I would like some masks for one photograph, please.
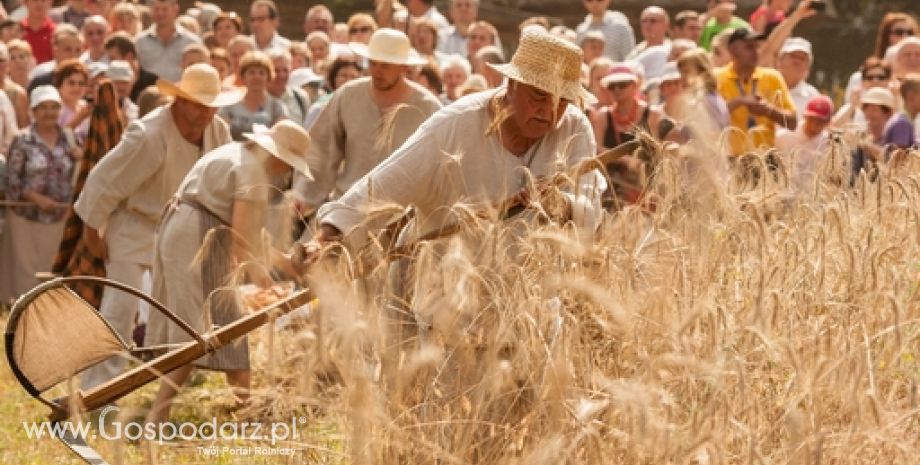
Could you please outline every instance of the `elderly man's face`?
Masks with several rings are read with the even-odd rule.
[[[284,58],[277,58],[272,60],[275,73],[275,78],[272,83],[274,85],[282,88],[287,86],[292,67],[292,63]]]
[[[334,25],[332,17],[324,12],[318,12],[305,19],[304,28],[305,35],[309,35],[311,32],[318,31],[323,31],[330,35],[332,34]]]
[[[108,31],[108,27],[107,23],[102,22],[100,17],[100,20],[88,21],[83,24],[82,32],[86,42],[87,48],[95,50],[103,48]]]
[[[250,21],[250,29],[254,36],[267,36],[271,35],[276,31],[278,24],[278,17],[273,18],[270,9],[264,5],[258,5],[251,9],[249,21]]]
[[[452,20],[456,23],[464,23],[468,24],[476,21],[478,14],[478,0],[452,0],[450,4],[449,14]]]
[[[902,45],[897,55],[899,66],[899,70],[902,74],[910,72],[915,73],[920,71],[920,45],[912,44]]]
[[[641,30],[643,38],[647,41],[653,42],[663,40],[669,27],[668,17],[660,9],[648,8],[641,14]]]
[[[810,56],[806,53],[801,51],[793,51],[795,52],[785,53],[780,57],[779,66],[779,70],[789,86],[794,86],[799,82],[807,79],[810,72],[811,60]]]
[[[82,52],[83,44],[77,37],[61,37],[57,43],[55,43],[53,48],[55,60],[59,62],[70,59],[78,58]]]
[[[508,88],[507,103],[511,112],[511,118],[523,137],[534,139],[541,138],[556,128],[569,103],[563,99],[557,99],[550,93],[529,85],[518,82],[511,82]]]

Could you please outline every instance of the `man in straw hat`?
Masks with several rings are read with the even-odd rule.
[[[251,280],[263,288],[271,287],[270,268],[280,270],[290,276],[298,275],[289,256],[271,248],[264,257],[259,232],[266,225],[265,214],[274,193],[284,188],[278,180],[287,179],[292,170],[310,177],[305,158],[311,140],[306,131],[293,121],[283,120],[269,129],[257,124],[253,134],[244,134],[248,142],[224,145],[202,157],[191,169],[161,219],[156,241],[153,268],[153,297],[173,310],[200,333],[209,331],[211,324],[224,325],[232,323],[243,315],[236,289],[225,289],[225,283],[233,281],[234,263],[244,266]],[[225,372],[241,400],[247,399],[250,382],[250,368],[247,342],[244,338],[236,344],[226,346],[194,362],[195,366]],[[148,417],[148,423],[165,422],[177,386],[182,386],[193,365],[189,364],[166,375]],[[190,336],[160,313],[154,311],[149,322],[148,345],[190,343]]]
[[[543,31],[526,31],[510,64],[491,66],[508,78],[505,86],[463,97],[438,112],[390,157],[358,182],[337,201],[323,205],[317,216],[320,227],[313,241],[305,247],[307,264],[312,261],[324,243],[341,239],[354,252],[366,245],[368,233],[381,229],[390,218],[393,210],[381,211],[375,205],[414,206],[416,216],[404,229],[397,242],[406,244],[460,222],[452,207],[460,205],[498,206],[517,195],[526,205],[536,201],[563,221],[572,221],[583,233],[592,234],[602,219],[601,194],[606,188],[604,180],[595,170],[577,179],[576,186],[562,196],[543,196],[542,190],[531,191],[530,176],[538,179],[558,173],[560,164],[571,166],[596,154],[591,126],[582,108],[595,100],[580,84],[582,53],[577,46]],[[413,334],[413,318],[399,308],[390,322],[396,344]],[[416,317],[429,325],[438,309],[423,309],[414,304]],[[401,278],[390,283],[400,295]],[[417,289],[414,297],[417,302],[426,297]]]
[[[330,198],[336,199],[402,145],[422,123],[440,108],[440,101],[428,91],[405,77],[409,66],[425,64],[426,60],[411,50],[409,39],[403,32],[383,27],[374,33],[368,44],[350,43],[352,50],[369,61],[369,76],[350,82],[337,90],[310,131],[313,142],[307,159],[315,180],[309,181],[301,176],[296,177],[294,190],[300,213],[307,217]]]
[[[234,104],[242,98],[244,90],[223,91],[217,71],[207,63],[187,67],[177,85],[162,79],[156,82],[161,93],[174,98],[173,102],[130,124],[119,142],[90,173],[83,190],[75,205],[75,210],[85,223],[84,238],[90,250],[106,261],[106,273],[111,279],[139,288],[143,273],[151,268],[155,230],[163,208],[188,172],[202,155],[233,140],[225,122],[215,116],[218,108]],[[130,340],[132,327],[139,305],[138,299],[121,292],[105,292],[99,312],[125,340]],[[83,374],[82,389],[89,389],[121,373],[125,360],[115,357],[97,365]],[[106,232],[103,240],[99,231],[104,225]]]

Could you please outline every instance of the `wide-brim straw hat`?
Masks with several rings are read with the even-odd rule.
[[[428,64],[428,60],[421,56],[411,48],[409,39],[405,33],[391,28],[382,28],[374,32],[368,44],[353,42],[349,43],[349,47],[358,55],[372,61],[382,62],[391,64],[412,66]]]
[[[508,64],[487,64],[492,68],[512,80],[535,87],[563,99],[568,100],[582,108],[598,100],[581,85],[581,71],[583,56],[581,49],[573,44],[548,33],[534,30],[528,30],[523,33],[519,47]]]
[[[311,140],[306,130],[296,123],[289,120],[282,120],[271,128],[258,124],[253,125],[253,133],[244,133],[243,136],[257,144],[273,155],[286,163],[309,179],[313,179],[306,161],[307,153]]]
[[[204,63],[198,63],[185,69],[179,82],[175,84],[161,78],[157,82],[157,86],[163,95],[190,100],[209,107],[225,107],[239,102],[245,96],[245,89],[237,88],[226,90],[222,88],[221,82],[218,72],[211,65]]]

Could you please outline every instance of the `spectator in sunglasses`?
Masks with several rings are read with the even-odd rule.
[[[878,34],[876,40],[874,51],[872,56],[879,59],[885,59],[891,47],[898,44],[902,40],[908,37],[916,35],[918,30],[918,25],[916,20],[911,16],[902,12],[892,12],[885,15],[881,21]],[[850,78],[847,85],[847,103],[852,103],[849,99],[854,92],[858,92],[861,87],[860,79],[862,76],[860,71],[856,71]]]
[[[841,129],[852,129],[856,131],[867,129],[867,122],[861,108],[861,98],[864,93],[873,88],[890,88],[892,71],[888,63],[876,57],[872,56],[865,60],[859,71],[860,75],[859,83],[860,87],[854,89],[848,97],[849,102],[841,107],[835,115],[832,121],[832,126]]]
[[[372,35],[378,28],[375,20],[369,15],[363,13],[352,15],[348,21],[348,32],[349,42],[355,42],[363,44],[368,44]]]

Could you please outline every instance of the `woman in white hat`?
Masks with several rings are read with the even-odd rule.
[[[76,162],[83,156],[79,147],[71,148],[58,121],[64,107],[59,93],[53,86],[40,86],[32,91],[30,101],[33,122],[29,129],[15,137],[10,148],[6,172],[7,200],[24,203],[13,208],[7,218],[0,242],[0,301],[7,302],[37,285],[36,272],[49,270],[60,240],[72,192],[72,173]]]
[[[269,126],[289,117],[282,101],[268,94],[267,85],[275,78],[275,72],[272,60],[266,53],[258,51],[246,53],[239,62],[239,75],[246,92],[242,100],[233,105],[221,108],[218,114],[230,125],[231,133],[234,141],[244,141],[244,133],[251,132],[255,124]]]
[[[284,186],[272,185],[272,180],[289,178],[293,169],[309,177],[305,156],[311,141],[305,130],[292,121],[283,120],[270,129],[258,126],[255,133],[246,133],[247,142],[227,144],[208,153],[196,163],[180,186],[176,195],[161,217],[156,242],[153,269],[153,297],[173,310],[200,333],[209,331],[212,324],[223,325],[230,324],[244,314],[232,279],[237,271],[245,271],[251,281],[263,288],[272,286],[269,269],[278,269],[293,277],[297,274],[288,256],[273,248],[264,257],[260,233],[264,225],[264,214],[271,196]],[[224,371],[241,400],[247,399],[250,382],[250,370],[247,340],[226,346],[212,355],[200,358],[193,365],[201,368]],[[181,386],[193,367],[189,365],[169,374],[164,380],[148,418],[150,422],[166,421],[176,386]],[[191,340],[182,330],[160,315],[151,315],[147,336],[149,345],[185,343]]]
[[[907,149],[913,147],[916,142],[916,136],[912,122],[902,112],[898,111],[894,94],[887,88],[874,87],[868,90],[861,99],[862,110],[866,118],[869,130],[866,138],[860,141],[859,148],[874,161],[878,163],[886,163],[895,149]]]

